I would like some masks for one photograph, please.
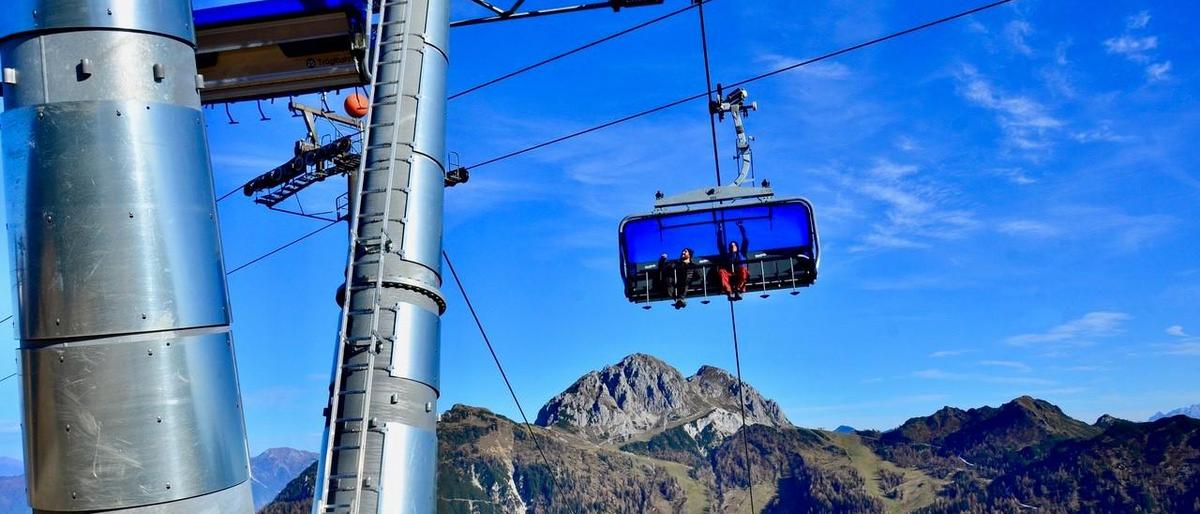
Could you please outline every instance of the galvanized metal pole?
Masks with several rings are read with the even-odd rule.
[[[4,111],[0,118],[7,197],[8,232],[18,306],[26,465],[29,501],[36,512],[126,512],[242,514],[252,512],[246,439],[229,324],[230,317],[206,135],[197,87],[191,8],[189,0],[8,0],[0,17],[0,58]]]
[[[343,322],[334,369],[325,445],[320,464],[313,511],[318,514],[346,512],[353,514],[433,514],[436,510],[436,469],[437,465],[436,402],[439,392],[440,315],[444,310],[440,266],[445,165],[445,82],[448,63],[449,0],[382,0],[376,32],[370,111],[362,169],[352,193],[351,239],[346,288],[342,296]]]

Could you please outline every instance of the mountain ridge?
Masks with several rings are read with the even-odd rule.
[[[649,512],[734,514],[748,511],[752,492],[757,513],[1019,513],[1034,508],[1047,513],[1200,512],[1200,421],[1178,415],[1140,424],[1106,415],[1089,424],[1070,417],[1054,404],[1025,395],[1000,405],[964,409],[946,406],[926,416],[912,417],[893,430],[828,431],[794,427],[773,402],[745,385],[748,425],[741,426],[736,379],[724,370],[706,365],[689,377],[654,357],[637,353],[599,370],[588,372],[539,411],[540,425],[524,425],[484,408],[455,405],[439,419],[438,513],[447,514],[515,514]],[[263,514],[308,514],[317,467],[311,462],[259,511]],[[313,454],[290,449],[270,449],[256,457],[255,482],[269,482],[264,466],[285,475]],[[0,479],[0,514],[26,513],[22,478]],[[561,412],[578,415],[563,422]]]
[[[718,368],[702,367],[689,378],[652,356],[635,354],[604,368],[588,372],[541,409],[538,425],[525,426],[483,408],[455,405],[439,421],[439,514],[513,513],[708,512],[724,514],[748,512],[750,491],[756,496],[755,511],[767,513],[877,513],[1026,512],[1032,505],[1045,512],[1132,513],[1131,505],[1145,505],[1147,513],[1200,507],[1193,484],[1200,484],[1200,423],[1181,416],[1153,423],[1137,423],[1103,415],[1094,425],[1073,419],[1052,403],[1025,395],[1000,405],[964,409],[947,406],[928,415],[911,418],[891,431],[824,431],[793,426],[785,417],[771,418],[770,400],[760,397],[746,414],[770,421],[742,426],[732,376]],[[303,498],[290,509],[269,514],[303,514],[308,505]],[[546,449],[545,461],[536,446]]]
[[[1148,421],[1153,422],[1165,418],[1181,415],[1196,419],[1200,419],[1200,403],[1171,410],[1165,413],[1161,412],[1158,412],[1149,418]]]

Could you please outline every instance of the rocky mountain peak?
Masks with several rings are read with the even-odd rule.
[[[617,363],[586,374],[564,391],[552,399],[539,412],[536,424],[579,433],[599,442],[622,442],[640,434],[654,433],[716,414],[712,421],[721,420],[724,428],[729,414],[739,412],[736,378],[726,371],[710,366],[704,366],[693,376],[686,378],[675,368],[655,357],[640,353],[627,356]],[[776,403],[762,397],[748,385],[745,390],[747,422],[777,426],[791,426]]]

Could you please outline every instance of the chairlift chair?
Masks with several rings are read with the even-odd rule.
[[[749,243],[746,262],[749,272],[746,291],[760,292],[807,287],[815,282],[819,265],[820,251],[817,227],[811,203],[802,197],[761,199],[710,206],[663,210],[627,217],[620,223],[619,238],[621,273],[626,297],[631,302],[641,304],[673,299],[668,294],[667,283],[677,278],[664,275],[675,271],[660,269],[660,255],[676,260],[682,248],[691,248],[694,252],[692,260],[696,272],[687,287],[685,298],[722,296],[718,268],[727,241],[739,238],[738,221],[745,228]]]
[[[808,200],[798,197],[776,198],[768,182],[763,180],[760,187],[742,184],[753,177],[749,139],[741,120],[758,105],[745,102],[748,92],[739,88],[713,105],[713,115],[732,115],[737,134],[737,157],[741,165],[738,177],[731,184],[692,191],[669,197],[656,192],[655,209],[649,213],[630,216],[621,221],[618,232],[621,274],[627,299],[648,309],[652,302],[674,299],[669,295],[669,285],[681,279],[676,265],[664,269],[660,261],[662,256],[676,263],[682,248],[692,248],[693,279],[686,285],[685,298],[701,297],[706,304],[710,297],[723,295],[718,268],[729,241],[741,241],[740,229],[744,227],[748,241],[745,260],[749,273],[745,289],[766,298],[772,290],[790,289],[792,294],[815,283],[820,257],[820,247],[813,206]]]

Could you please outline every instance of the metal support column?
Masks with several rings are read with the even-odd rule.
[[[339,298],[344,310],[333,368],[325,441],[318,472],[313,512],[363,514],[433,514],[436,510],[435,480],[437,463],[436,406],[439,384],[440,315],[446,307],[441,292],[440,262],[444,177],[445,101],[449,0],[380,0],[378,19],[373,21],[375,40],[371,57],[372,83],[368,90],[371,102],[361,167],[351,190],[350,244],[345,287]]]
[[[4,111],[1,117],[9,244],[17,300],[28,496],[35,512],[124,512],[246,514],[252,512],[246,440],[229,323],[230,317],[207,142],[197,86],[191,7],[189,0],[8,0],[0,17],[0,59]]]

